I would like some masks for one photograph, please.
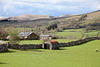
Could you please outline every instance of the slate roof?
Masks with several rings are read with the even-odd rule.
[[[40,37],[49,37],[51,35],[40,35]]]
[[[30,34],[32,33],[30,32],[22,32],[18,35],[20,36],[24,36],[22,37],[27,36]]]

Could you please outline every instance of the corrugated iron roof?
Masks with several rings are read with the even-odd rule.
[[[54,45],[58,45],[58,41],[49,41],[50,43]]]

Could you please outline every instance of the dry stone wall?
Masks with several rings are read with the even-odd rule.
[[[17,49],[41,49],[42,48],[42,44],[28,44],[18,45],[14,45],[8,44],[8,48]]]
[[[8,51],[8,47],[7,44],[4,44],[0,45],[0,52]]]
[[[15,45],[7,44],[9,45],[3,44],[1,45],[0,46],[0,52],[5,51],[9,50],[8,49],[8,48],[17,49],[42,49],[42,44],[27,44],[19,45]],[[59,47],[63,47],[72,46],[79,45],[83,43],[85,43],[89,41],[96,40],[100,40],[100,37],[89,37],[91,38],[87,38],[79,40],[66,43],[59,43]]]
[[[100,37],[89,37],[91,38],[87,38],[79,40],[66,43],[59,43],[59,47],[63,47],[70,46],[80,45],[80,44],[88,42],[94,40],[100,40]]]

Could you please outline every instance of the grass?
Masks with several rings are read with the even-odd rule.
[[[19,44],[42,44],[44,42],[41,40],[21,40]]]
[[[27,50],[29,51],[14,50],[10,49],[9,52],[0,53],[0,67],[100,67],[100,51],[99,52],[95,52],[95,48],[96,49],[100,50],[100,44],[100,40],[94,40],[96,41],[92,41],[78,46],[68,47],[63,47],[59,49],[61,50],[51,50],[37,49]]]
[[[20,33],[20,32],[24,31],[24,27],[22,28],[14,28],[16,31]],[[8,27],[3,29],[5,29],[5,31],[9,31],[7,30],[12,28],[13,27]],[[25,28],[25,30],[30,30],[31,32],[32,28]]]
[[[84,31],[81,29],[67,29],[69,30],[65,30],[62,32],[55,32],[56,35],[66,37],[71,38],[75,37],[73,38],[81,38],[82,35],[80,34]],[[100,31],[92,30],[91,32],[85,33],[84,32],[85,36],[84,36],[85,38],[87,34],[89,37],[93,37],[94,36],[95,37],[96,36],[99,31],[100,33]]]
[[[60,43],[68,42],[73,41],[75,40],[73,39],[74,40],[68,39],[52,39],[58,41]]]

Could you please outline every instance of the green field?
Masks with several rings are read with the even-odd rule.
[[[99,52],[95,52],[95,48],[96,49],[100,50],[100,44],[100,40],[94,40],[96,41],[92,41],[78,46],[66,47],[60,48],[60,50],[52,50],[36,49],[26,51],[16,50],[14,50],[10,49],[9,52],[0,53],[0,67],[100,67],[100,51]]]
[[[20,33],[20,32],[24,31],[24,27],[22,28],[13,28],[13,30],[15,30]],[[9,31],[7,30],[12,29],[12,27],[7,27],[9,28],[5,28],[4,27],[5,31]],[[34,29],[31,28],[25,28],[26,31],[30,31]]]
[[[81,36],[81,33],[84,33],[84,37],[86,37],[87,34],[89,37],[95,37],[96,36],[99,31],[100,33],[100,31],[92,30],[90,31],[92,32],[86,32],[88,33],[82,31],[84,30],[81,29],[67,29],[69,30],[65,30],[62,32],[56,32],[54,33],[58,36],[61,36],[71,38],[81,38],[82,34]]]
[[[44,42],[41,40],[21,40],[19,44],[42,44]]]

